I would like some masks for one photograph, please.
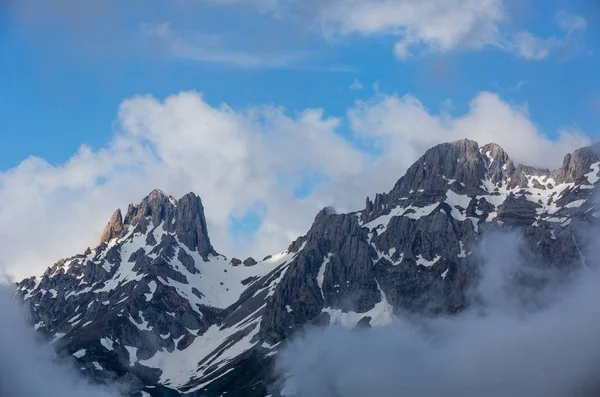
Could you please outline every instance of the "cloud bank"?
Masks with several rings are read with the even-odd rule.
[[[210,236],[217,250],[227,255],[259,257],[285,249],[291,241],[308,230],[315,214],[324,206],[333,206],[342,211],[362,209],[366,196],[389,190],[408,167],[432,145],[468,137],[482,143],[495,142],[503,146],[516,161],[544,167],[559,167],[565,153],[590,143],[590,139],[578,132],[560,131],[557,139],[550,139],[535,126],[524,107],[509,104],[492,93],[483,92],[474,97],[466,114],[431,113],[416,97],[379,94],[370,100],[356,102],[343,118],[328,117],[323,109],[308,109],[291,114],[281,107],[261,106],[244,109],[234,109],[225,104],[212,106],[197,92],[184,92],[161,100],[148,96],[132,97],[121,104],[113,138],[108,146],[95,150],[84,146],[63,164],[52,165],[40,158],[30,157],[13,169],[0,172],[0,250],[8,275],[24,277],[43,271],[53,261],[97,245],[100,234],[113,211],[139,201],[155,187],[177,197],[193,190],[204,201]],[[262,221],[255,232],[234,240],[231,229],[247,215],[257,212]]]
[[[39,336],[25,321],[24,313],[4,287],[0,291],[0,315],[2,319],[0,323],[0,376],[0,396],[44,397],[49,396],[72,397],[120,397],[121,393],[99,386],[90,385],[76,370],[71,363],[58,358],[51,346],[39,340]]]
[[[597,268],[592,271],[580,271],[573,277],[538,270],[526,264],[516,235],[493,235],[480,247],[484,257],[483,277],[476,292],[483,300],[483,304],[455,317],[419,320],[416,325],[400,320],[389,326],[356,332],[339,327],[312,330],[293,342],[281,355],[278,369],[287,375],[287,394],[299,397],[360,397],[370,395],[389,397],[401,395],[430,397],[523,396],[531,397],[596,396],[600,387],[597,375],[600,370],[600,309],[596,303],[600,297],[600,274]],[[528,289],[516,283],[514,276],[518,270],[547,281],[546,287],[539,290]],[[598,252],[588,256],[597,265]],[[530,301],[537,301],[534,308]]]

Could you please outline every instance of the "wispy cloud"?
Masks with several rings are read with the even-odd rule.
[[[361,81],[357,79],[356,79],[350,84],[349,89],[352,90],[362,90],[364,87]]]
[[[234,49],[230,48],[230,44],[225,41],[222,36],[214,34],[204,34],[196,32],[181,33],[172,28],[171,23],[164,23],[155,25],[145,24],[141,25],[143,33],[153,40],[157,40],[161,47],[168,55],[176,58],[193,60],[211,63],[217,63],[242,68],[280,68],[298,65],[309,59],[310,55],[307,51],[295,51],[284,53],[263,53]]]
[[[555,22],[561,33],[546,37],[529,30],[514,31],[510,29],[511,17],[504,0],[427,0],[231,0],[181,1],[159,0],[160,8],[165,10],[165,15],[158,15],[147,8],[111,0],[107,0],[100,5],[73,0],[48,0],[41,3],[36,0],[9,1],[14,9],[12,13],[24,27],[40,40],[46,39],[49,26],[67,31],[68,43],[63,43],[65,48],[72,51],[74,43],[79,43],[78,49],[112,51],[119,48],[121,53],[130,54],[140,50],[132,38],[137,27],[145,21],[142,31],[148,38],[152,38],[172,58],[187,59],[242,68],[282,68],[294,66],[310,66],[308,61],[327,54],[326,45],[359,37],[370,39],[395,38],[393,52],[398,59],[406,60],[422,54],[444,54],[455,51],[476,51],[491,47],[515,54],[520,58],[532,60],[545,59],[555,54],[565,59],[581,51],[583,32],[588,28],[585,18],[562,11],[556,13]],[[214,14],[223,20],[222,24],[205,23]],[[194,25],[189,24],[189,16],[194,14],[200,22]],[[190,30],[190,26],[204,26],[203,30]],[[160,23],[162,18],[173,23]]]
[[[562,36],[539,37],[529,31],[521,31],[517,33],[505,44],[501,46],[508,51],[515,53],[519,57],[532,60],[540,60],[545,59],[554,54],[557,54],[565,59],[573,55],[581,49],[582,33],[587,29],[587,22],[583,17],[576,15],[570,14],[563,10],[555,14],[555,22],[559,29],[563,32]]]
[[[559,10],[555,15],[555,22],[562,30],[568,34],[571,34],[577,31],[584,31],[587,27],[587,22],[582,16],[567,13],[565,10]]]
[[[509,91],[513,92],[517,92],[521,90],[521,88],[527,84],[529,83],[526,81],[520,81],[516,84],[514,85],[509,87]]]

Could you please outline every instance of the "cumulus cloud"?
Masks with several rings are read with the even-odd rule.
[[[458,48],[479,49],[486,45],[495,45],[499,39],[499,23],[506,17],[502,0],[439,0],[429,1],[407,0],[394,1],[382,0],[358,0],[344,1],[340,0],[325,3],[320,9],[319,20],[325,34],[329,36],[344,36],[355,34],[369,36],[386,34],[399,37],[394,50],[396,55],[401,59],[409,58],[413,53],[413,47],[423,46],[436,51],[445,52]]]
[[[319,9],[318,20],[322,30],[326,37],[340,38],[352,35],[360,35],[365,37],[382,36],[398,37],[394,47],[394,53],[401,60],[409,59],[420,51],[443,53],[458,50],[479,50],[489,46],[513,53],[522,58],[533,60],[545,59],[552,54],[565,52],[574,46],[580,47],[581,34],[587,27],[586,20],[581,16],[570,14],[563,10],[558,11],[555,16],[555,21],[563,36],[540,37],[527,30],[514,31],[509,28],[510,15],[504,0],[434,0],[430,1],[408,0],[391,1],[385,0],[337,0],[324,3]]]
[[[494,235],[481,248],[483,259],[483,277],[475,292],[483,298],[483,303],[464,313],[452,317],[432,319],[399,320],[391,325],[359,332],[337,327],[313,330],[293,341],[280,355],[279,370],[287,377],[286,390],[299,397],[318,397],[378,395],[382,397],[402,395],[435,397],[448,396],[526,396],[531,397],[596,396],[600,386],[596,376],[600,368],[600,310],[596,304],[600,293],[600,274],[598,270],[577,272],[572,278],[527,267],[515,235]],[[515,282],[514,273],[521,270],[547,280],[546,287],[535,291]],[[543,304],[534,309],[524,305],[523,296]]]
[[[122,393],[105,387],[92,385],[73,367],[73,363],[58,357],[51,346],[39,340],[39,336],[25,321],[24,311],[19,307],[17,301],[12,299],[7,290],[3,288],[0,291],[0,314],[2,318],[0,325],[0,355],[2,359],[0,363],[0,395],[7,396],[43,397],[47,396],[76,397],[86,396],[93,397],[120,397]]]
[[[433,116],[418,99],[411,95],[380,95],[369,101],[358,102],[348,113],[351,126],[358,136],[363,137],[392,158],[392,153],[397,152],[410,153],[408,160],[412,162],[418,155],[441,140],[452,141],[464,138],[474,139],[480,143],[494,142],[500,144],[516,162],[540,167],[553,168],[560,166],[560,159],[575,147],[583,147],[590,143],[590,138],[577,131],[559,131],[557,139],[550,139],[536,127],[530,118],[526,106],[514,106],[504,101],[496,95],[488,92],[480,92],[470,103],[469,111],[465,114],[456,116],[444,112]],[[410,164],[402,164],[406,167]]]
[[[28,158],[15,168],[0,172],[0,251],[8,274],[21,278],[41,272],[55,260],[80,252],[97,243],[103,228],[114,210],[139,201],[155,187],[177,197],[191,191],[201,196],[205,206],[210,235],[216,250],[226,255],[262,257],[267,254],[283,250],[292,240],[306,232],[319,209],[331,205],[342,211],[361,209],[365,196],[389,190],[404,172],[426,149],[435,144],[467,137],[482,143],[497,142],[503,146],[515,160],[538,166],[559,166],[565,153],[589,143],[589,138],[577,132],[562,132],[557,140],[548,139],[530,120],[525,107],[510,105],[492,93],[482,93],[473,98],[469,112],[462,115],[432,114],[415,97],[378,94],[373,100],[356,102],[345,118],[328,117],[322,109],[307,109],[291,115],[281,107],[261,106],[245,109],[234,109],[225,104],[212,106],[198,93],[186,92],[160,100],[150,96],[133,97],[121,103],[113,139],[107,147],[95,151],[84,146],[64,164],[52,165],[40,158]],[[264,216],[258,230],[243,241],[231,239],[231,218],[240,218],[258,207]],[[295,191],[313,178],[320,182],[299,197]],[[342,133],[347,122],[353,134]]]

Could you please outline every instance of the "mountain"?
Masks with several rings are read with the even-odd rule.
[[[329,207],[319,212],[307,234],[298,238],[285,251],[260,260],[228,258],[216,252],[210,242],[201,199],[192,192],[177,200],[155,189],[138,205],[130,205],[124,217],[120,210],[114,213],[103,234],[99,246],[53,264],[43,275],[18,282],[18,295],[29,307],[35,328],[56,345],[57,350],[74,358],[84,374],[97,381],[118,381],[130,384],[132,396],[264,396],[277,393],[278,384],[272,369],[279,350],[289,338],[308,324],[324,325],[338,323],[351,327],[383,326],[395,317],[417,313],[433,316],[460,312],[470,305],[467,289],[478,279],[478,256],[474,249],[483,235],[494,230],[519,230],[527,246],[545,265],[563,269],[587,265],[578,246],[585,243],[584,226],[597,223],[600,158],[599,146],[585,147],[565,156],[562,167],[553,171],[515,164],[499,145],[463,140],[434,146],[411,166],[390,192],[366,199],[364,210],[340,215]]]

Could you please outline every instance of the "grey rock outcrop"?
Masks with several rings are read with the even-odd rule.
[[[251,257],[249,257],[243,261],[243,265],[247,267],[250,267],[256,265],[257,263],[255,259]]]

